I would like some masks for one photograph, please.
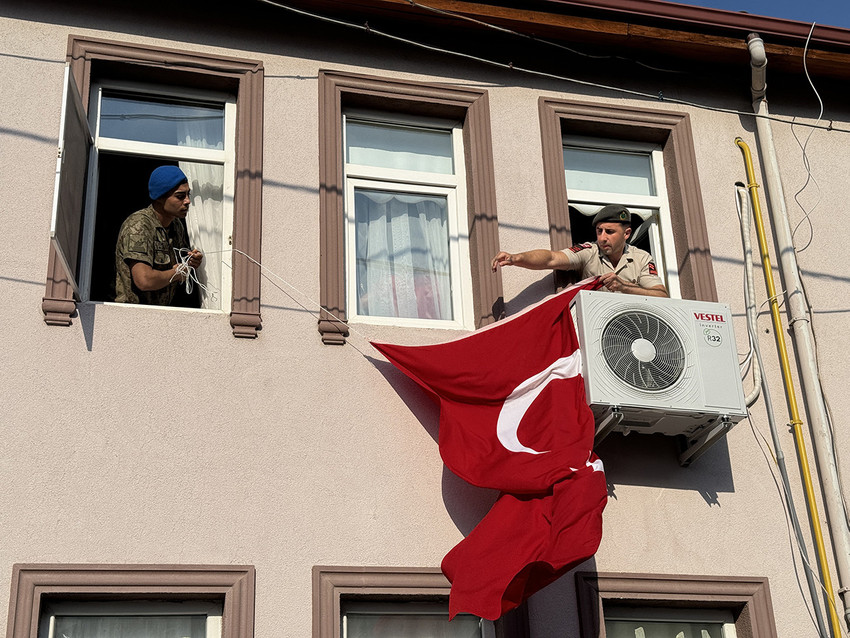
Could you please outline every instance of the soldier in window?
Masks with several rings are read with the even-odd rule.
[[[606,289],[613,292],[661,297],[669,296],[650,253],[626,243],[631,233],[631,213],[626,207],[619,205],[609,205],[602,208],[593,219],[597,239],[595,243],[578,244],[565,251],[555,251],[539,249],[513,254],[501,251],[492,259],[492,268],[494,272],[500,267],[511,265],[533,270],[553,269],[566,270],[580,270],[583,278],[598,276]]]
[[[185,271],[179,268],[178,252],[188,255],[187,265],[196,269],[204,258],[200,251],[190,249],[183,223],[175,221],[186,218],[190,205],[190,191],[186,175],[176,166],[168,165],[155,168],[150,177],[149,184],[150,206],[132,214],[125,220],[120,229],[115,252],[116,276],[116,302],[158,305],[170,305],[178,287],[186,279]]]

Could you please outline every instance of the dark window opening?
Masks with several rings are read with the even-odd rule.
[[[107,153],[100,153],[99,158],[99,174],[92,257],[91,291],[90,298],[94,301],[115,301],[115,247],[121,224],[132,213],[151,204],[148,192],[148,180],[151,173],[156,167],[168,164],[177,166],[177,162],[170,162],[162,159]],[[188,295],[180,285],[171,306],[200,308],[200,300],[197,287]],[[183,220],[176,219],[173,223],[179,223],[185,227]]]

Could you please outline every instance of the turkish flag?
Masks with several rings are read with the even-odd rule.
[[[441,569],[452,584],[450,595],[450,618],[461,612],[467,612],[491,620],[496,619],[595,554],[602,537],[602,513],[607,500],[607,487],[601,464],[595,457],[591,464],[557,483],[545,493],[516,495],[503,493],[488,513],[466,538],[453,548],[443,559]]]
[[[472,484],[505,492],[474,531],[445,557],[442,569],[452,583],[450,615],[465,611],[493,620],[594,553],[601,539],[601,513],[608,495],[600,462],[592,454],[594,419],[585,399],[580,353],[570,311],[570,302],[579,290],[599,288],[595,278],[577,284],[505,320],[451,342],[424,346],[402,346],[373,343],[392,363],[429,392],[440,404],[439,448],[444,462],[452,471]]]

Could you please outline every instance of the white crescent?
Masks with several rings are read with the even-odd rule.
[[[559,358],[544,370],[520,383],[505,400],[499,415],[497,423],[497,437],[502,446],[511,452],[521,452],[533,454],[543,454],[549,451],[538,451],[523,445],[518,439],[518,430],[521,420],[532,404],[551,381],[558,379],[568,379],[581,374],[582,361],[580,351],[576,350],[570,356]]]

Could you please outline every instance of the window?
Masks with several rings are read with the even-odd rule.
[[[185,223],[190,245],[204,252],[206,257],[196,272],[202,286],[195,288],[192,296],[180,295],[174,304],[215,310],[230,307],[230,279],[231,263],[229,241],[232,234],[232,215],[235,131],[235,95],[171,87],[101,80],[91,87],[89,122],[94,140],[91,156],[80,268],[80,296],[82,300],[114,301],[114,254],[119,228],[127,214],[148,206],[147,178],[152,170],[161,164],[175,164],[188,176],[191,193],[191,208]]]
[[[254,568],[249,566],[177,566],[32,564],[13,566],[8,638],[32,638],[37,630],[39,638],[90,638],[102,635],[115,635],[118,629],[128,638],[252,638],[254,611]]]
[[[229,311],[234,336],[255,337],[260,326],[259,272],[260,246],[262,170],[262,65],[258,62],[70,36],[69,40],[67,90],[63,111],[47,285],[42,306],[48,325],[70,325],[76,299],[109,300],[115,237],[123,217],[149,203],[146,193],[147,177],[155,166],[167,163],[178,164],[191,179],[193,210],[188,219],[191,240],[209,253],[202,275],[212,293],[199,300],[186,300],[184,304]],[[116,216],[114,200],[122,201],[120,213]]]
[[[103,637],[142,638],[221,638],[222,610],[221,604],[192,601],[163,602],[159,601],[97,602],[60,602],[46,602],[42,611],[39,629],[39,638],[99,638]]]
[[[563,156],[572,240],[576,243],[596,241],[591,217],[603,206],[610,204],[626,205],[633,214],[632,231],[629,243],[651,253],[669,293],[674,297],[680,297],[672,234],[663,161],[663,151],[659,145],[611,141],[603,138],[568,136],[563,141]]]
[[[550,226],[550,242],[553,249],[560,250],[586,238],[581,233],[588,228],[586,216],[600,204],[621,203],[634,208],[647,223],[639,233],[665,273],[672,293],[677,289],[683,298],[712,301],[717,299],[689,115],[682,113],[540,98],[539,104],[544,166],[544,179]]]
[[[322,310],[318,326],[324,344],[344,344],[349,319],[379,323],[476,328],[500,318],[503,304],[499,279],[489,275],[489,261],[498,249],[497,224],[487,92],[479,90],[321,71],[319,85],[320,130],[320,297]]]
[[[347,305],[351,320],[429,327],[469,328],[472,312],[469,266],[468,229],[465,223],[465,172],[461,126],[448,122],[416,120],[412,123],[380,115],[351,113],[344,114],[345,148],[346,272]]]
[[[762,578],[657,575],[639,574],[597,574],[581,572],[576,574],[576,580],[582,638],[738,638],[774,638],[776,631],[767,580]]]
[[[448,601],[425,601],[405,600],[394,601],[350,598],[341,600],[342,638],[429,638],[433,636],[439,636],[447,638],[494,638],[494,628],[492,623],[469,614],[459,614],[450,622],[448,618]]]
[[[313,570],[313,638],[377,638],[384,636],[395,638],[422,638],[439,635],[448,638],[524,638],[527,634],[527,623],[523,606],[494,623],[468,614],[458,614],[452,621],[448,622],[448,599],[450,585],[439,569],[362,567],[332,567],[316,566]]]
[[[737,635],[732,612],[728,610],[712,609],[688,609],[620,606],[614,605],[605,605],[605,630],[607,638],[736,638]]]

